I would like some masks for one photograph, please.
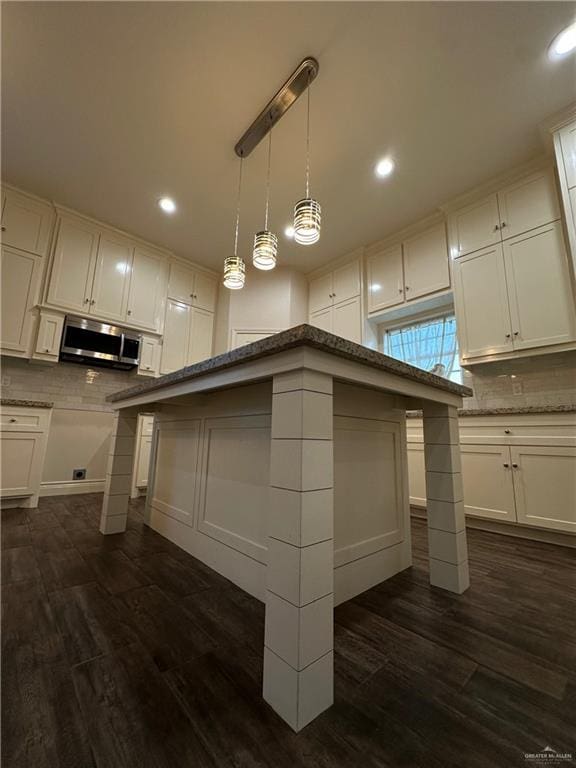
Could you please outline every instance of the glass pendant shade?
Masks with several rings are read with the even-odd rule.
[[[316,200],[307,197],[297,202],[294,209],[294,238],[297,243],[304,245],[308,245],[316,243],[320,239],[321,221],[321,206]]]
[[[260,270],[271,270],[276,266],[276,262],[278,249],[278,238],[274,233],[264,230],[257,233],[254,238],[253,259],[253,265]]]
[[[224,264],[224,276],[223,283],[226,288],[234,290],[243,288],[245,280],[245,264],[242,258],[235,255],[226,258]]]

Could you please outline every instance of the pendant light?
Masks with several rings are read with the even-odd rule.
[[[254,239],[253,256],[253,265],[260,270],[272,270],[276,265],[278,245],[278,239],[276,235],[268,230],[269,199],[270,191],[271,146],[272,132],[270,130],[269,135],[268,159],[266,189],[266,200],[264,229],[256,234]]]
[[[307,128],[306,151],[306,188],[305,197],[296,203],[294,209],[294,238],[297,243],[304,245],[309,245],[317,242],[320,238],[321,220],[321,207],[317,200],[310,197],[309,189],[310,171],[310,81],[307,90]]]
[[[224,275],[223,282],[224,286],[230,289],[235,290],[243,288],[245,280],[245,264],[242,258],[238,254],[238,239],[239,231],[240,209],[243,157],[240,157],[240,164],[237,203],[234,251],[234,255],[226,258],[224,262]]]

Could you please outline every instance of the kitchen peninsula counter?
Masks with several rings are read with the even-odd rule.
[[[299,730],[333,703],[333,607],[411,566],[405,411],[419,409],[424,413],[431,584],[461,594],[469,585],[459,452],[457,410],[471,390],[308,325],[303,325],[109,396],[116,414],[101,522],[102,534],[125,530],[138,412],[156,413],[145,516],[150,526],[266,604],[263,696],[294,730]]]

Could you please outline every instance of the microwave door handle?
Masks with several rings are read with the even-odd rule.
[[[120,349],[119,353],[118,358],[121,362],[124,356],[124,350],[125,334],[121,332],[121,338]]]

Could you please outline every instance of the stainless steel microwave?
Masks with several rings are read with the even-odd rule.
[[[60,360],[89,365],[96,365],[125,370],[131,369],[138,366],[140,354],[141,336],[136,332],[120,327],[88,319],[72,316],[67,316],[65,321],[60,351]]]

